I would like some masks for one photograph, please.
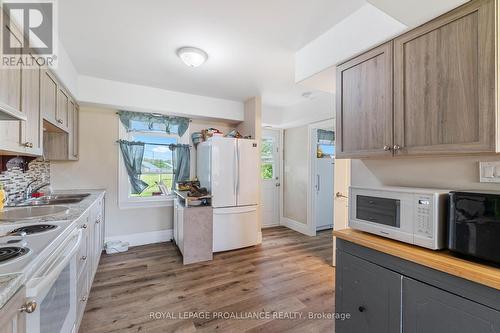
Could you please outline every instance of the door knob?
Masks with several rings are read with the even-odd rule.
[[[27,302],[18,310],[21,312],[32,313],[36,310],[37,306],[37,305],[36,301],[32,300]]]

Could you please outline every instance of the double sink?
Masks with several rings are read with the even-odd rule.
[[[0,221],[14,221],[25,220],[49,216],[62,213],[67,213],[69,209],[65,204],[72,204],[81,202],[85,198],[91,194],[88,193],[84,193],[80,194],[58,194],[45,196],[38,198],[34,198],[17,204],[13,207],[6,210],[0,213]]]

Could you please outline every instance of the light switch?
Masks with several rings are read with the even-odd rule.
[[[480,182],[499,183],[500,183],[500,162],[480,162],[479,164],[480,178]]]

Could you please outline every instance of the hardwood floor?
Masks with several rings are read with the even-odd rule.
[[[316,237],[308,237],[283,227],[264,229],[262,245],[239,250],[216,254],[211,262],[183,266],[177,249],[171,242],[131,248],[126,254],[103,255],[94,281],[84,317],[80,329],[80,333],[129,332],[334,332],[333,319],[308,319],[309,313],[331,315],[334,310],[334,269],[331,265],[333,251],[331,230],[322,232]],[[290,317],[278,319],[280,315]]]

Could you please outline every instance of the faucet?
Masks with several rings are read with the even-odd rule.
[[[32,194],[36,192],[42,188],[46,186],[50,186],[50,182],[45,182],[40,185],[33,188],[32,186],[36,181],[37,183],[38,179],[35,179],[30,182],[29,182],[24,191],[24,200],[28,200],[31,198]]]

